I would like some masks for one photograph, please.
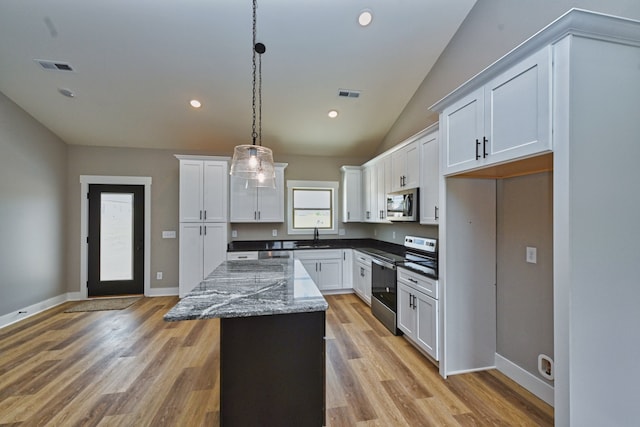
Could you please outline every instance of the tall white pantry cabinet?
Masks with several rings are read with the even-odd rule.
[[[555,379],[552,392],[556,426],[631,425],[637,418],[637,405],[640,400],[640,332],[640,289],[638,276],[640,229],[640,169],[637,165],[640,157],[640,22],[591,12],[574,8],[430,108],[440,113],[441,155],[440,281],[442,288],[444,351],[440,366],[443,375],[494,367],[496,347],[495,332],[495,180],[503,172],[510,174],[533,172],[547,164],[553,169],[553,258]],[[464,122],[473,124],[460,129],[457,125]]]
[[[226,258],[228,223],[227,225],[228,199],[228,157],[215,157],[176,155],[180,163],[179,218],[180,222],[179,249],[179,296],[182,298],[198,284]]]

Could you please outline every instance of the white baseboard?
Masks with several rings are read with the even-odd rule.
[[[174,286],[176,287],[154,288],[149,288],[148,292],[145,296],[149,297],[172,296],[176,296],[179,294],[179,290],[178,286]]]
[[[454,371],[450,371],[445,374],[448,376],[456,375],[475,372],[484,371],[497,368],[494,366],[484,366],[486,367],[481,367],[470,369],[460,370]]]
[[[0,317],[0,328],[3,328],[17,322],[27,318],[68,301],[69,294],[63,294],[31,305],[14,311]]]
[[[496,368],[501,372],[548,404],[554,407],[554,387],[550,385],[543,380],[530,373],[514,363],[500,355],[496,353],[495,360]]]
[[[0,316],[0,329],[54,307],[68,301],[77,301],[85,299],[81,292],[69,292],[52,298],[51,298],[14,311],[5,315]],[[152,297],[169,296],[178,295],[178,287],[156,288],[151,288],[149,294],[144,296]]]

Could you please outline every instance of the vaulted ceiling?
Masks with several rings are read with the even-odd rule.
[[[0,91],[67,143],[83,145],[198,150],[231,155],[234,145],[251,142],[251,113],[252,0],[31,0],[4,0],[0,2]],[[371,156],[384,138],[476,1],[472,0],[258,0],[257,39],[266,45],[267,51],[262,57],[263,143],[279,153],[333,156]],[[367,8],[374,16],[368,27],[358,25],[358,14]],[[71,70],[46,69],[41,60],[70,66]],[[357,92],[359,96],[339,97],[341,88]],[[191,98],[200,100],[203,106],[196,110],[189,105]],[[331,120],[326,113],[334,108],[340,115]]]

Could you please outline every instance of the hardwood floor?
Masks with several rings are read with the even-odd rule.
[[[64,313],[70,302],[0,330],[0,425],[25,426],[219,426],[219,320],[167,323],[162,320],[163,314],[178,301],[175,297],[142,298],[126,310],[77,313]],[[327,316],[326,414],[328,426],[469,426],[480,425],[503,426],[553,426],[553,409],[498,372],[483,372],[454,376],[445,381],[438,375],[437,368],[423,357],[404,338],[393,336],[371,316],[369,308],[353,295],[327,296],[330,307]]]

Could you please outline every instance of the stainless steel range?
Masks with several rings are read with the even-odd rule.
[[[395,335],[401,334],[397,327],[397,286],[396,267],[400,265],[408,269],[414,270],[437,280],[438,270],[438,250],[437,239],[409,236],[405,236],[405,254],[402,256],[374,249],[366,249],[372,256],[372,271],[371,275],[372,289],[372,297],[371,302],[372,314],[379,320]]]

